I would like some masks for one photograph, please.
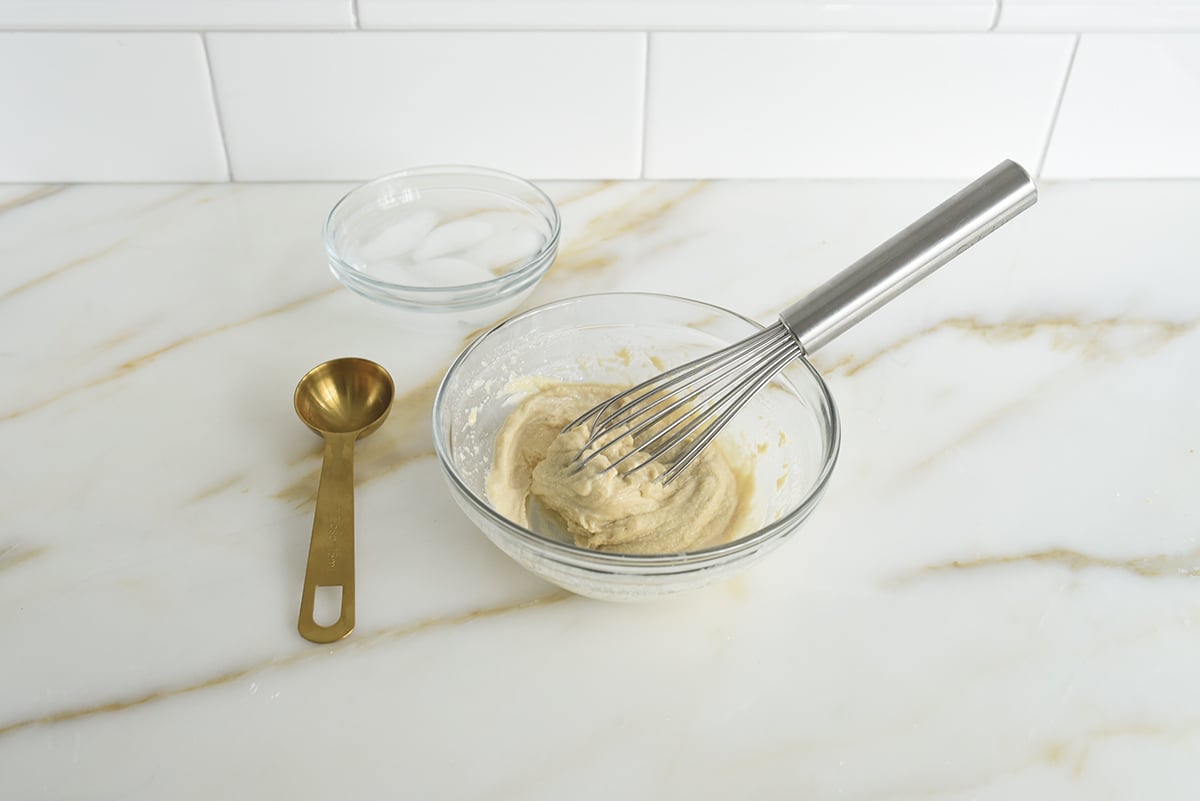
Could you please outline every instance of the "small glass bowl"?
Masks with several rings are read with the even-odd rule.
[[[753,459],[753,504],[759,528],[734,541],[701,550],[650,556],[595,551],[541,534],[510,521],[492,507],[485,491],[496,436],[507,417],[535,383],[527,377],[623,384],[633,383],[761,330],[756,323],[716,306],[666,295],[617,293],[578,297],[541,306],[502,323],[481,336],[457,358],[442,381],[434,402],[433,421],[435,448],[453,498],[469,518],[496,546],[532,572],[574,593],[606,600],[640,600],[697,588],[734,575],[782,543],[808,518],[823,493],[839,452],[840,429],[833,401],[823,380],[805,358],[796,359],[737,415],[722,435]]]
[[[476,329],[500,318],[524,302],[556,257],[561,221],[554,203],[542,190],[522,178],[497,170],[467,166],[430,166],[403,171],[373,180],[354,189],[335,204],[325,223],[323,237],[331,270],[343,285],[362,296],[408,313],[399,318],[420,325],[435,321]]]

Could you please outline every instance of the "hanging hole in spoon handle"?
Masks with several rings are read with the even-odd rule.
[[[354,502],[353,454],[356,432],[347,434],[326,434],[323,461],[299,614],[298,631],[304,638],[317,643],[331,643],[346,637],[355,627]],[[325,626],[315,620],[318,588],[340,588],[340,610],[336,621]]]
[[[1006,160],[818,288],[782,313],[780,318],[800,344],[805,353],[811,354],[1035,203],[1038,191],[1028,173],[1017,163]]]

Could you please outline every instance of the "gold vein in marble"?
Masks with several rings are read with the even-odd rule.
[[[46,407],[72,395],[118,380],[162,355],[213,335],[223,333],[257,321],[288,312],[333,294],[341,288],[336,286],[250,316],[209,329],[187,335],[165,346],[125,362],[110,372],[84,383],[63,390],[53,395],[39,400],[32,404],[0,414],[0,423],[6,422]]]
[[[1012,342],[1030,338],[1041,333],[1053,333],[1055,348],[1064,349],[1083,345],[1087,356],[1098,356],[1093,344],[1104,334],[1123,329],[1142,329],[1149,335],[1151,345],[1164,344],[1194,329],[1200,321],[1194,320],[1180,322],[1139,318],[1108,318],[1091,321],[1084,321],[1067,318],[1048,318],[1026,321],[982,322],[974,318],[961,317],[947,319],[901,338],[863,358],[845,357],[834,363],[825,363],[815,360],[822,372],[853,376],[875,364],[880,359],[904,348],[925,337],[947,330],[954,330],[980,337],[989,342]]]
[[[1064,765],[1070,757],[1072,762],[1072,774],[1075,779],[1081,778],[1087,760],[1087,756],[1090,749],[1090,743],[1084,743],[1080,749],[1074,742],[1053,743],[1045,749],[1045,760],[1054,765]]]
[[[157,690],[143,695],[93,706],[61,711],[0,726],[0,737],[35,726],[51,725],[123,711],[180,696],[229,684],[258,673],[273,669],[287,667],[316,658],[336,656],[344,651],[371,647],[380,643],[398,640],[433,630],[447,628],[475,621],[554,604],[573,597],[570,593],[559,591],[550,595],[471,611],[451,616],[429,618],[412,624],[353,635],[350,639],[323,648],[309,648],[286,656],[271,659],[246,667],[226,672],[196,683]]]
[[[116,250],[131,239],[131,234],[104,248],[71,261],[64,265],[16,287],[0,295],[0,301],[7,299],[75,268],[103,257]],[[12,209],[28,205],[48,197],[54,196],[70,187],[65,185],[58,185],[40,189],[0,205],[0,214]],[[165,198],[159,199],[150,204],[121,211],[122,216],[137,216],[163,207],[198,190],[202,187],[197,185],[188,187]],[[98,222],[93,220],[89,224],[94,225]]]
[[[1024,563],[1064,567],[1074,572],[1086,569],[1099,568],[1122,571],[1145,577],[1191,577],[1200,576],[1200,549],[1178,554],[1167,554],[1127,559],[1112,559],[1095,556],[1068,549],[1055,548],[1026,554],[989,556],[974,560],[956,560],[948,563],[929,566],[906,577],[913,578],[919,574],[982,569]]]
[[[0,572],[17,566],[42,556],[50,550],[49,546],[25,546],[9,545],[0,547]]]
[[[64,228],[57,232],[61,234],[80,229],[94,229],[104,224],[119,220],[123,222],[133,217],[160,210],[181,199],[211,185],[191,185],[163,197],[157,197],[149,202],[126,206],[124,205],[98,210],[101,216],[93,218],[82,218],[73,220]],[[238,184],[226,184],[227,191],[232,191]],[[154,224],[160,228],[165,222],[161,219]]]
[[[497,325],[510,317],[520,313],[522,309],[519,309],[494,322],[473,330],[464,336],[458,349],[460,351],[482,334],[490,330]],[[436,380],[440,380],[440,374]]]
[[[0,301],[5,301],[81,266],[103,258],[117,250],[128,241],[128,236],[93,252],[76,258],[58,267],[29,280],[0,294]]]
[[[191,498],[191,503],[198,503],[220,494],[225,491],[234,487],[240,484],[246,480],[246,476],[239,474],[211,486]]]
[[[118,332],[111,336],[99,341],[95,343],[93,350],[100,352],[114,348],[133,339],[138,335],[139,331],[133,328]]]
[[[910,480],[949,454],[954,452],[1002,421],[1028,406],[1032,405],[1045,396],[1045,390],[1057,382],[1059,376],[1054,376],[1031,389],[1023,395],[976,420],[968,427],[951,440],[913,464],[903,474],[903,480]]]
[[[67,189],[68,185],[46,185],[0,204],[0,214],[22,207],[27,206],[49,197],[59,194]]]
[[[562,199],[555,201],[555,205],[560,208],[587,198],[599,194],[616,185],[617,181],[613,180],[601,181],[590,187],[575,194]]]
[[[600,271],[616,262],[617,258],[611,254],[596,252],[598,248],[621,236],[653,227],[686,200],[706,189],[707,182],[697,181],[681,192],[662,198],[662,186],[654,186],[611,208],[607,209],[586,223],[581,234],[560,251],[547,276],[556,278],[588,272],[592,273]]]
[[[113,219],[126,219],[164,210],[171,205],[212,185],[189,185],[166,196],[155,198],[149,202],[118,209],[116,213],[101,219],[88,220],[87,225],[94,226]],[[159,228],[174,222],[178,216],[174,211],[168,215],[158,216],[152,226]],[[226,191],[236,191],[237,184],[225,184]],[[137,227],[143,228],[144,224]]]
[[[1070,765],[1074,779],[1080,779],[1087,764],[1091,748],[1096,741],[1130,738],[1166,737],[1174,739],[1180,739],[1194,735],[1198,726],[1193,723],[1185,726],[1158,726],[1151,724],[1139,724],[1113,725],[1086,732],[1066,741],[1052,743],[1044,749],[1044,760],[1053,765]]]
[[[851,376],[873,364],[884,354],[901,348],[923,336],[945,329],[954,329],[981,336],[989,341],[1008,342],[1029,338],[1041,332],[1050,331],[1054,333],[1054,347],[1061,349],[1082,346],[1084,358],[1099,358],[1103,353],[1097,345],[1102,336],[1113,331],[1130,328],[1145,330],[1149,336],[1138,345],[1143,348],[1156,349],[1195,329],[1200,322],[1196,320],[1180,322],[1145,319],[1110,318],[1085,322],[1057,318],[1020,322],[985,324],[969,318],[951,318],[892,344],[859,362],[848,356],[830,366],[818,365],[818,369],[827,374],[839,371],[844,375]],[[1056,381],[1059,376],[1055,376],[1038,387],[978,420],[952,440],[914,464],[904,476],[910,479],[1014,413],[1034,402],[1043,395],[1042,389]]]
[[[341,286],[335,286],[247,317],[209,329],[185,336],[165,346],[128,361],[119,367],[124,371],[131,371],[167,353],[213,335],[227,332],[251,323],[289,312],[313,302],[332,295],[339,290]]]

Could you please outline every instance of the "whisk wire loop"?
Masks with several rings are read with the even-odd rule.
[[[577,471],[627,437],[650,435],[601,471],[616,470],[636,456],[645,457],[621,474],[626,476],[656,461],[665,465],[662,483],[670,483],[718,433],[720,428],[789,362],[802,352],[800,344],[781,321],[737,343],[669,370],[620,393],[576,419],[563,430],[587,424],[591,433],[575,457]]]
[[[773,338],[755,336],[755,342],[742,342],[743,349],[732,354],[736,359],[728,353],[715,354],[680,366],[690,368],[703,368],[695,373],[690,369],[665,381],[661,380],[666,374],[642,383],[629,392],[644,389],[613,413],[602,417],[592,424],[592,433],[577,455],[580,468],[627,436],[635,437],[683,409],[706,401],[722,390],[729,377],[744,372],[744,360],[770,358],[782,348],[790,349],[792,344],[774,333]],[[667,391],[694,374],[705,375],[704,379],[687,387],[685,391],[672,393]],[[669,427],[640,445],[644,449],[668,431]],[[646,415],[652,415],[634,426],[634,421]]]
[[[669,484],[687,467],[720,432],[724,427],[746,404],[759,390],[767,384],[793,359],[800,355],[801,351],[798,347],[794,353],[781,355],[760,370],[758,378],[738,395],[733,402],[712,421],[706,430],[673,465],[668,468],[661,477],[664,484]]]
[[[662,429],[643,442],[634,450],[614,462],[607,469],[616,468],[635,454],[641,452],[650,452],[649,459],[628,471],[633,472],[669,452],[678,445],[684,444],[689,436],[702,426],[708,416],[726,403],[731,394],[737,392],[745,382],[741,381],[731,387],[727,384],[723,384],[699,400],[701,405],[697,405],[696,399],[689,400],[686,396],[671,406],[690,406],[686,410]],[[656,449],[651,450],[651,446],[669,435],[671,436]]]
[[[674,386],[703,371],[739,358],[747,347],[753,347],[763,340],[771,339],[774,334],[773,329],[765,329],[750,337],[700,358],[665,371],[648,380],[616,394],[603,403],[589,410],[566,426],[564,431],[583,424],[590,418],[593,431],[615,425],[613,418],[623,410],[630,408],[642,401],[647,396]],[[614,406],[616,407],[611,415],[605,418],[604,413]],[[595,432],[587,444],[592,444],[596,436]],[[638,395],[624,403],[632,395]]]

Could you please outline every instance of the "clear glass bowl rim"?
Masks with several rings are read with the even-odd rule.
[[[353,279],[380,290],[410,292],[416,294],[434,294],[460,290],[474,292],[515,282],[543,267],[548,267],[547,257],[556,252],[561,232],[561,218],[555,203],[540,187],[528,180],[514,174],[495,169],[470,165],[450,164],[417,167],[403,170],[379,177],[355,186],[338,200],[327,215],[322,234],[324,246],[329,259],[337,264],[338,269],[351,275]],[[546,203],[550,211],[549,216],[543,215],[551,227],[551,233],[541,248],[518,267],[494,278],[481,282],[440,286],[416,286],[383,281],[367,274],[345,261],[338,253],[333,241],[334,218],[342,207],[355,195],[381,185],[408,178],[435,175],[465,178],[484,176],[512,181],[532,191]]]
[[[834,400],[822,376],[802,353],[797,359],[814,379],[829,410],[829,441],[821,470],[805,498],[786,514],[737,540],[701,550],[667,554],[641,555],[598,551],[551,539],[515,523],[497,512],[461,480],[439,432],[439,421],[449,380],[484,340],[500,329],[526,319],[585,299],[600,298],[649,297],[681,302],[739,319],[758,329],[764,328],[758,322],[717,305],[664,293],[634,292],[611,292],[577,296],[541,305],[497,324],[476,338],[453,362],[439,384],[433,403],[432,418],[434,446],[443,470],[455,487],[477,510],[504,530],[547,555],[553,555],[566,563],[589,568],[612,569],[616,572],[638,571],[657,572],[666,567],[703,567],[754,550],[763,543],[791,529],[805,519],[822,496],[836,463],[840,449],[841,424]]]

